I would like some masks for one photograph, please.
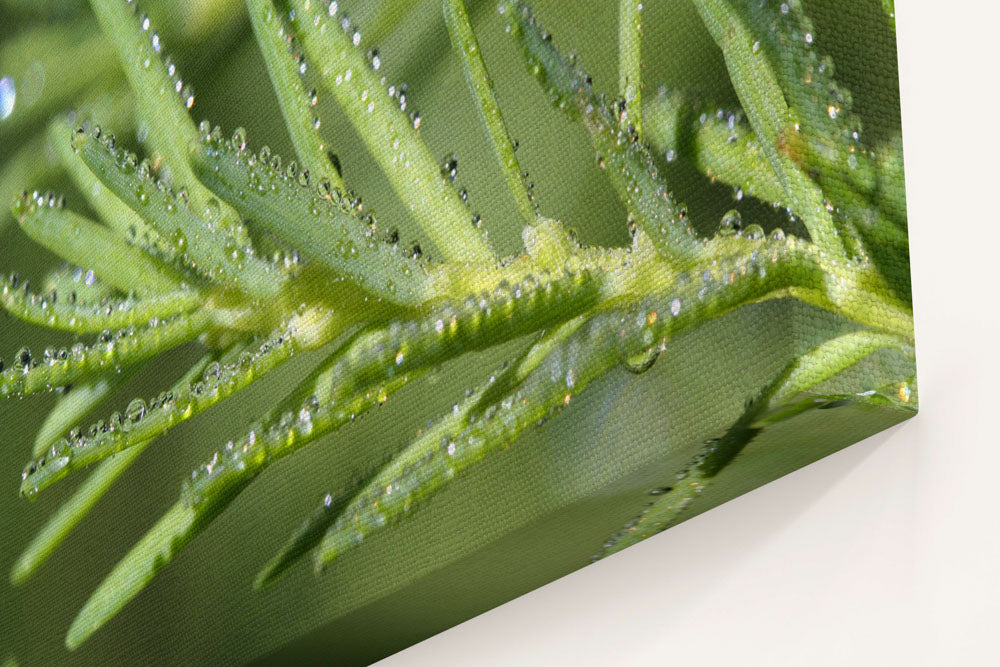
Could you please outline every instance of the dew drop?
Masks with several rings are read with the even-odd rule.
[[[321,197],[329,199],[332,197],[333,191],[331,182],[327,179],[323,178],[325,179],[321,179],[318,185],[318,191]]]
[[[458,161],[457,156],[453,153],[444,160],[442,167],[441,173],[449,182],[454,183],[457,177]]]
[[[219,220],[221,212],[221,208],[218,200],[213,197],[208,199],[205,206],[204,215],[205,220],[211,223],[215,223]]]
[[[221,371],[220,363],[216,361],[208,365],[205,369],[203,375],[203,379],[207,384],[219,378]]]
[[[911,389],[906,382],[900,382],[897,394],[899,399],[903,402],[909,402],[911,395]]]
[[[13,79],[8,76],[0,78],[0,121],[6,120],[12,113],[14,108],[16,97],[16,91]]]
[[[147,406],[144,400],[140,398],[137,398],[130,402],[127,407],[125,413],[125,419],[130,423],[134,424],[142,420],[145,416],[147,412]]]
[[[246,135],[246,130],[242,127],[237,127],[233,134],[232,141],[233,146],[242,152],[246,149],[247,142]]]
[[[741,215],[738,210],[733,209],[726,212],[723,216],[720,223],[719,234],[723,236],[728,236],[734,234],[741,229],[742,222],[741,219]]]
[[[661,352],[661,347],[658,345],[654,345],[642,353],[625,359],[624,364],[625,368],[630,372],[636,374],[642,374],[649,370],[656,362]]]

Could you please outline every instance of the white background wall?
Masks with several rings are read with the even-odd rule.
[[[1000,51],[1000,9],[991,1],[896,0],[921,409],[917,417],[603,561],[484,614],[387,659],[385,665],[721,665],[903,665],[1000,664],[1000,400]]]

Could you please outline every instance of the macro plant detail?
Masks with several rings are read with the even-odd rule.
[[[83,338],[69,347],[22,351],[0,363],[0,397],[7,401],[52,391],[60,395],[39,430],[20,480],[20,494],[32,498],[85,468],[88,474],[17,561],[11,577],[24,584],[149,445],[168,447],[171,429],[231,399],[304,353],[323,353],[315,368],[181,481],[179,498],[101,583],[68,630],[67,647],[77,647],[119,611],[271,466],[393,399],[394,394],[453,359],[519,341],[514,357],[483,374],[462,399],[344,493],[340,481],[259,573],[254,585],[266,588],[308,556],[318,572],[435,501],[435,494],[548,421],[614,368],[646,374],[677,338],[750,305],[779,300],[799,301],[847,322],[847,330],[820,341],[746,398],[743,414],[637,508],[634,518],[591,549],[596,560],[681,521],[719,473],[752,448],[761,431],[807,412],[852,404],[914,412],[917,406],[901,139],[868,143],[849,92],[834,79],[832,61],[816,52],[814,26],[796,0],[692,0],[723,57],[741,107],[725,111],[672,88],[651,95],[643,84],[643,2],[620,1],[618,91],[601,94],[578,58],[564,54],[525,2],[503,0],[496,9],[550,102],[590,137],[596,164],[625,208],[628,218],[605,223],[629,227],[631,242],[626,248],[585,245],[537,199],[521,166],[464,0],[442,0],[444,23],[506,188],[520,220],[474,215],[456,181],[456,160],[435,158],[404,88],[386,80],[379,51],[360,48],[361,33],[336,0],[246,0],[246,10],[295,154],[284,159],[245,132],[192,121],[195,93],[169,58],[159,32],[133,0],[91,0],[92,15],[116,51],[132,96],[86,98],[86,84],[109,76],[116,63],[100,62],[59,104],[78,104],[77,111],[57,114],[46,131],[57,151],[58,165],[34,165],[31,145],[9,173],[34,178],[41,169],[62,171],[86,198],[38,191],[15,196],[11,213],[25,236],[65,261],[35,288],[16,272],[0,282],[0,301],[10,316]],[[421,234],[418,242],[404,243],[392,222],[376,217],[356,195],[324,133],[318,100],[325,95],[340,108]],[[746,199],[758,199],[788,220],[770,231],[732,209],[716,225],[685,205],[664,174],[664,166],[682,161]],[[107,407],[108,397],[153,360],[182,345],[197,344],[203,356],[158,394]],[[500,255],[490,239],[504,225],[521,229],[522,251]],[[108,131],[108,127],[146,128],[142,157]],[[881,353],[877,385],[860,384],[851,373]],[[80,423],[95,409],[111,413],[86,428]]]

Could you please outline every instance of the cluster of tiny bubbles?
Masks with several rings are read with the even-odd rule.
[[[17,274],[11,274],[11,276],[0,281],[0,295],[7,309],[12,311],[17,308],[26,313],[33,309],[43,312],[50,311],[49,321],[54,324],[57,318],[55,311],[56,305],[64,301],[73,309],[68,323],[73,324],[79,317],[94,316],[110,316],[116,313],[126,313],[135,309],[137,302],[135,293],[129,293],[124,299],[120,298],[104,297],[97,303],[87,307],[82,302],[78,302],[78,295],[74,289],[65,299],[61,298],[58,290],[52,289],[44,296],[31,291],[28,280],[21,284]],[[82,276],[83,270],[78,268],[78,273]],[[90,270],[91,281],[93,280],[93,274]]]
[[[171,58],[164,58],[163,64],[170,79],[172,89],[180,98],[185,107],[189,109],[193,106],[195,97],[193,90],[190,85],[185,84],[179,74],[176,65]],[[150,42],[154,52],[162,57],[162,51],[163,47],[161,39],[158,33],[152,30],[150,18],[145,13],[139,16],[139,24],[143,32],[150,32]],[[144,69],[149,69],[152,64],[150,59],[146,58],[142,64]],[[135,11],[135,5],[132,10]]]
[[[309,69],[307,61],[303,53],[298,50],[295,39],[291,33],[285,31],[284,24],[279,22],[278,32],[279,36],[283,39],[295,65],[298,74],[305,84],[306,74]],[[315,87],[309,87],[306,93],[306,102],[311,107],[316,107],[318,103],[318,94]],[[321,120],[318,115],[314,115],[312,121],[313,129],[318,131],[321,125]],[[268,20],[270,20],[270,7],[268,10]],[[294,19],[294,11],[290,17]]]
[[[239,442],[230,441],[221,452],[216,452],[209,462],[192,471],[190,481],[185,481],[183,495],[187,503],[196,505],[213,494],[213,486],[245,480],[249,468],[250,475],[272,453],[268,447],[280,447],[285,443],[290,443],[300,438],[308,438],[313,432],[317,421],[328,418],[332,404],[325,404],[315,395],[311,395],[303,401],[298,410],[287,410],[268,424],[256,422]],[[274,344],[282,344],[280,337]]]
[[[390,98],[395,100],[401,112],[407,112],[407,95],[408,85],[404,83],[399,85],[388,83],[386,77],[382,76],[379,83],[385,87]],[[342,15],[340,25],[343,32],[350,35],[351,42],[355,47],[359,47],[362,40],[361,33],[353,25],[348,16]],[[365,59],[372,71],[379,73],[383,63],[379,48],[372,48],[366,52]],[[419,112],[410,110],[409,117],[413,129],[419,130],[422,125],[422,117]],[[331,18],[336,15],[339,7],[338,2],[330,2],[328,13]],[[339,84],[343,80],[350,80],[350,69],[343,75],[338,75],[335,81]],[[369,100],[367,109],[370,114],[374,109],[374,102]],[[363,91],[362,101],[367,100],[367,91]]]
[[[408,84],[404,83],[397,86],[394,84],[387,84],[387,92],[392,99],[395,99],[401,111],[406,111],[407,105],[407,94]]]
[[[365,212],[362,199],[351,192],[346,192],[334,187],[328,179],[323,178],[314,184],[308,169],[300,169],[293,160],[283,166],[280,156],[273,154],[268,146],[263,146],[258,153],[248,150],[245,130],[238,127],[230,141],[221,139],[221,132],[217,128],[209,134],[202,133],[202,140],[208,156],[221,160],[226,153],[235,155],[237,165],[245,164],[249,171],[247,175],[249,186],[261,195],[267,192],[277,193],[279,186],[284,183],[288,196],[294,196],[296,191],[308,191],[313,194],[309,209],[318,217],[324,210],[332,219],[338,211],[349,215],[360,222],[366,239],[371,246],[377,239],[377,220],[371,212]],[[409,248],[401,248],[403,256],[418,258],[421,253],[419,245],[414,244]],[[348,257],[355,257],[359,250],[349,243],[342,247],[342,254]],[[391,239],[390,246],[398,245],[398,236]]]
[[[134,343],[136,336],[136,329],[134,324],[113,332],[105,328],[98,336],[94,345],[88,347],[81,343],[76,343],[68,348],[47,348],[40,358],[33,356],[27,347],[22,348],[15,357],[15,364],[6,375],[5,380],[0,389],[0,395],[8,395],[13,392],[19,394],[23,388],[26,377],[29,371],[43,367],[46,372],[50,369],[54,370],[56,376],[46,375],[48,390],[56,390],[65,384],[57,382],[61,373],[70,369],[72,365],[86,366],[93,363],[114,363],[119,347],[126,342]],[[13,377],[10,373],[16,371],[20,372],[18,377]]]
[[[37,212],[40,209],[46,208],[51,209],[61,209],[65,207],[65,196],[49,191],[43,193],[36,190],[30,193],[23,191],[15,201],[12,208],[15,217],[22,218]]]
[[[150,203],[150,194],[158,191],[164,212],[168,214],[176,213],[179,205],[189,209],[190,197],[185,187],[174,193],[169,182],[169,176],[164,168],[156,175],[148,159],[141,160],[132,152],[117,149],[114,136],[102,132],[100,126],[94,125],[88,134],[105,148],[123,173],[137,176],[141,182],[136,186],[135,195],[138,204],[145,206]],[[186,252],[188,240],[179,227],[168,239],[169,247],[159,247],[158,243],[150,241],[156,251],[169,257],[175,252]],[[221,221],[221,204],[215,198],[209,198],[200,214],[211,230]],[[232,238],[233,233],[245,232],[237,222],[225,231],[231,242],[234,260],[253,255],[253,249],[249,246],[238,248]],[[204,140],[221,138],[219,127],[211,130],[207,121],[199,123],[199,132]],[[72,145],[74,151],[78,151],[88,133],[82,126],[73,132]]]
[[[127,446],[129,433],[149,419],[165,426],[174,420],[190,415],[195,403],[202,400],[213,401],[237,391],[248,383],[253,375],[255,367],[291,344],[291,338],[286,334],[264,342],[253,352],[244,352],[234,361],[224,364],[216,362],[207,365],[200,380],[196,380],[177,390],[164,391],[147,403],[143,398],[135,398],[127,406],[123,416],[117,413],[107,420],[96,421],[85,431],[78,427],[71,430],[67,440],[69,446],[60,452],[66,463],[76,454],[83,451]],[[45,459],[35,463],[35,469],[45,467]],[[34,473],[34,469],[27,469],[25,477]]]
[[[557,53],[551,55],[555,59],[564,61],[563,65],[569,69],[569,74],[549,71],[547,65],[534,54],[529,51],[526,55],[528,68],[541,82],[552,103],[561,110],[566,111],[576,106],[584,110],[588,114],[594,111],[592,84],[592,78],[588,73],[577,67],[577,55],[571,54],[565,59]],[[522,37],[524,25],[543,42],[550,43],[553,37],[539,25],[527,5],[521,5],[519,9],[520,17],[514,16],[517,12],[507,12],[507,3],[500,3],[499,13],[507,18],[506,33],[515,33],[515,22],[517,22],[516,34]]]
[[[597,164],[602,169],[611,169],[620,174],[630,207],[637,209],[652,227],[665,237],[674,229],[686,236],[694,236],[694,230],[687,219],[685,207],[676,203],[673,196],[661,179],[654,161],[646,146],[640,142],[633,126],[622,126],[620,114],[608,116],[604,106],[588,102],[583,110],[595,124],[599,132],[608,134],[614,143],[611,152],[606,156],[597,154]],[[622,109],[625,104],[619,101],[615,109]]]

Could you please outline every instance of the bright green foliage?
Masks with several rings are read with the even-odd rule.
[[[74,621],[66,643],[75,648],[113,616],[271,465],[383,404],[416,378],[470,352],[518,344],[520,352],[356,485],[333,480],[331,492],[257,577],[257,586],[269,584],[308,554],[320,570],[432,501],[439,490],[552,417],[618,365],[640,375],[680,336],[757,302],[790,298],[829,311],[852,328],[801,355],[758,391],[729,429],[706,445],[632,522],[605,542],[599,558],[671,525],[768,424],[843,402],[913,408],[913,347],[900,141],[865,145],[847,93],[832,79],[832,65],[813,52],[813,29],[796,2],[739,4],[730,0],[695,0],[698,11],[723,54],[741,109],[694,106],[679,90],[643,97],[640,2],[621,0],[618,99],[605,98],[575,58],[563,55],[524,2],[504,1],[498,9],[551,102],[588,133],[599,165],[626,210],[633,241],[628,248],[583,248],[560,222],[538,216],[463,0],[442,0],[445,24],[508,189],[523,219],[523,250],[500,260],[454,184],[454,164],[439,168],[404,91],[384,79],[378,50],[360,51],[361,35],[334,2],[247,0],[250,19],[295,152],[295,162],[248,146],[247,132],[194,124],[187,112],[194,100],[149,20],[125,0],[93,0],[99,24],[117,49],[135,100],[135,109],[88,101],[76,115],[51,121],[44,136],[57,164],[35,164],[25,153],[0,178],[4,188],[14,176],[63,171],[78,186],[100,222],[69,211],[55,194],[16,196],[12,212],[28,237],[69,263],[50,274],[39,293],[15,275],[0,282],[2,308],[34,325],[97,337],[95,342],[34,354],[26,348],[0,370],[0,397],[11,398],[46,391],[66,391],[42,426],[20,488],[29,497],[76,471],[99,464],[28,548],[12,575],[19,584],[32,574],[142,452],[169,429],[228,400],[307,350],[323,359],[265,414],[186,477],[178,500],[105,579]],[[346,186],[320,133],[316,91],[307,84],[306,73],[323,83],[440,259],[429,259],[367,211]],[[803,222],[809,239],[747,223],[731,211],[710,237],[701,237],[670,188],[656,155],[680,161]],[[206,355],[168,389],[82,429],[75,425],[101,405],[142,362],[196,340]],[[823,388],[887,349],[898,358],[886,385],[833,392]],[[110,116],[121,126],[147,128],[150,159],[139,159],[95,124]],[[75,98],[113,66],[101,61],[66,94]]]
[[[550,36],[536,20],[528,6],[522,3],[501,3],[500,9],[509,22],[509,30],[518,40],[524,49],[529,68],[545,87],[552,102],[574,119],[580,120],[589,132],[597,153],[598,166],[607,172],[609,180],[627,208],[631,221],[637,224],[654,243],[659,251],[676,266],[685,267],[700,254],[701,245],[687,219],[687,209],[677,203],[661,178],[649,152],[640,141],[634,125],[630,124],[625,103],[620,101],[610,105],[594,92],[590,76],[553,47]]]
[[[335,274],[349,276],[356,285],[390,301],[411,304],[419,304],[427,277],[426,269],[416,258],[402,254],[394,237],[379,238],[373,225],[366,228],[357,221],[356,204],[324,178],[313,189],[308,172],[298,172],[296,164],[291,162],[282,169],[279,157],[272,157],[265,146],[257,156],[247,150],[245,138],[237,131],[232,142],[210,137],[198,148],[196,170],[206,183],[232,202],[240,213],[251,219],[261,220],[265,229],[292,247],[301,248],[304,254]]]
[[[16,582],[25,581],[42,564],[73,528],[90,510],[121,474],[125,472],[151,442],[153,438],[147,439],[102,463],[60,508],[21,556],[11,576]],[[73,397],[80,405],[82,412],[104,397],[109,381],[103,380],[94,385],[74,390],[64,401]],[[171,391],[170,395],[186,387],[197,378],[213,358],[207,354],[202,360],[193,365]],[[125,419],[130,421],[146,409],[145,403],[137,399],[126,413]],[[64,410],[66,406],[61,406],[54,414]],[[43,442],[42,452],[47,445]]]
[[[506,177],[508,187],[515,200],[524,220],[529,223],[535,221],[536,213],[532,197],[515,154],[515,146],[510,136],[493,91],[493,85],[485,66],[477,39],[470,22],[464,0],[444,0],[443,5],[444,16],[454,50],[461,58],[464,75],[471,92],[475,96],[480,117],[488,133],[501,169]]]
[[[286,30],[282,20],[270,0],[247,0],[247,7],[256,37],[267,65],[271,81],[279,100],[289,133],[301,162],[299,168],[316,182],[326,178],[336,190],[344,190],[344,185],[339,173],[331,161],[328,150],[319,133],[320,121],[314,110],[318,102],[317,92],[313,89],[307,90],[300,76],[306,65],[303,57],[292,50],[292,37]]]
[[[62,199],[50,195],[46,197],[24,195],[14,203],[13,212],[23,231],[37,243],[76,265],[89,265],[95,255],[102,255],[107,265],[94,270],[97,276],[119,290],[126,291],[133,290],[141,295],[174,290],[181,286],[181,277],[169,267],[158,264],[118,237],[110,230],[74,213],[64,210]]]
[[[494,257],[481,231],[473,225],[472,216],[451,184],[440,176],[438,164],[418,134],[422,121],[418,112],[407,113],[405,91],[383,83],[379,76],[380,61],[377,52],[366,59],[357,47],[361,38],[360,33],[346,17],[335,17],[320,3],[296,1],[289,3],[294,13],[292,28],[310,59],[323,64],[320,74],[325,85],[346,113],[402,200],[408,204],[422,230],[432,241],[445,258],[452,261],[473,260],[486,263]]]
[[[760,142],[739,110],[729,112],[711,109],[697,110],[690,106],[679,93],[662,91],[660,95],[645,106],[646,138],[671,163],[686,149],[690,152],[688,158],[706,175],[738,188],[739,196],[747,195],[785,207],[786,197],[781,184],[767,163],[760,146]]]
[[[195,292],[183,289],[154,295],[142,299],[130,297],[105,299],[93,305],[84,305],[72,302],[64,303],[56,299],[49,301],[45,296],[32,293],[26,288],[21,290],[10,278],[0,279],[0,299],[5,310],[19,318],[36,325],[77,333],[99,333],[105,329],[121,329],[131,326],[144,324],[154,318],[165,318],[180,312],[192,311],[201,304],[201,297]]]
[[[200,215],[193,210],[185,192],[176,194],[152,178],[147,165],[139,164],[135,155],[116,150],[113,137],[102,142],[99,127],[90,135],[80,130],[72,138],[72,147],[91,171],[105,187],[133,210],[160,237],[171,243],[189,268],[206,277],[262,298],[275,296],[282,283],[278,270],[258,258],[245,240],[245,234],[237,234],[221,223],[220,203],[213,197],[206,200],[204,212]]]

